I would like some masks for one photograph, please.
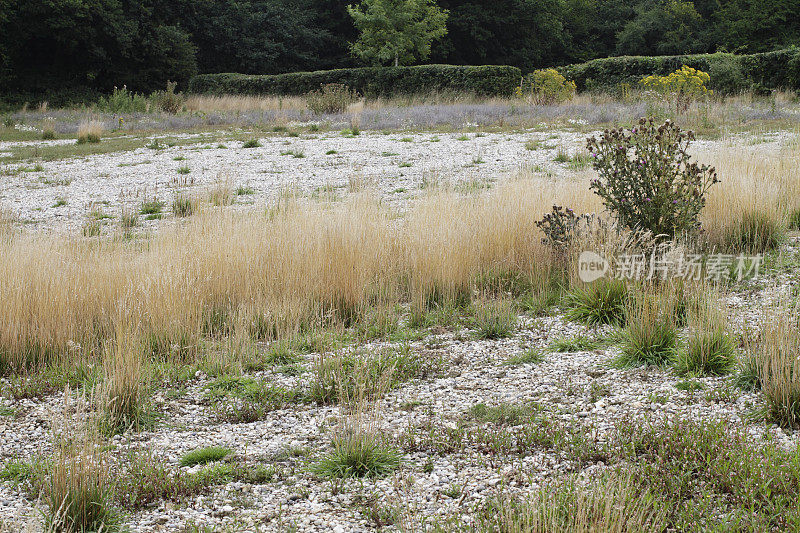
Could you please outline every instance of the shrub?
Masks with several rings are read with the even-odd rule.
[[[151,101],[145,96],[129,91],[125,85],[122,88],[114,87],[112,94],[107,96],[101,96],[98,100],[96,107],[98,111],[114,114],[129,113],[147,113],[150,109]]]
[[[251,139],[246,141],[245,141],[242,146],[243,148],[248,149],[257,148],[262,146],[260,142],[256,139]]]
[[[349,89],[346,85],[337,83],[323,84],[317,91],[310,92],[306,96],[307,107],[316,115],[340,113],[344,112],[358,97],[357,93]]]
[[[176,114],[182,110],[185,100],[185,99],[182,93],[176,93],[175,90],[177,86],[177,82],[167,82],[166,90],[155,92],[153,95],[156,104],[161,111],[171,114]]]
[[[433,92],[464,92],[484,96],[511,96],[523,75],[518,68],[507,66],[477,66],[422,65],[407,67],[373,67],[268,75],[249,75],[228,73],[197,75],[189,81],[189,91],[194,93],[266,95],[304,95],[316,90],[322,85],[333,83],[342,84],[366,97],[387,97],[403,95],[426,94]]]
[[[680,69],[666,76],[651,75],[640,80],[640,84],[647,90],[653,92],[658,98],[671,97],[676,99],[676,112],[681,113],[687,110],[692,101],[710,94],[706,86],[710,79],[709,73],[684,65]]]
[[[357,430],[338,435],[332,440],[333,450],[325,456],[312,467],[312,471],[317,474],[328,478],[373,477],[383,477],[394,471],[400,465],[401,457],[398,451],[391,447],[376,433]]]
[[[56,138],[56,134],[54,130],[51,128],[45,128],[42,133],[42,137],[41,135],[42,140],[53,140]]]
[[[180,465],[184,467],[188,467],[196,465],[203,465],[211,462],[220,461],[233,452],[230,449],[217,446],[214,447],[200,448],[187,453],[180,459]]]
[[[536,222],[536,226],[544,233],[543,243],[561,251],[565,251],[569,244],[574,238],[580,234],[581,224],[589,221],[589,215],[576,215],[572,209],[554,205],[551,213],[545,214],[541,220]]]
[[[527,76],[521,86],[517,87],[516,92],[516,96],[527,98],[537,105],[549,105],[558,103],[572,99],[576,91],[576,85],[573,81],[569,81],[555,69],[549,68],[535,71]]]
[[[694,137],[692,132],[685,133],[676,125],[669,121],[656,128],[652,119],[641,119],[637,126],[628,131],[621,129],[606,130],[599,140],[594,137],[588,139],[587,147],[594,158],[594,167],[600,178],[592,180],[590,188],[602,198],[605,206],[623,226],[633,230],[646,230],[655,235],[673,236],[698,229],[699,215],[705,204],[707,190],[718,181],[715,168],[691,162],[688,148]]]
[[[565,77],[576,82],[577,87],[580,91],[589,89],[614,91],[623,83],[634,85],[646,76],[653,75],[665,76],[679,69],[684,65],[710,73],[709,88],[728,94],[746,91],[758,86],[768,89],[782,89],[795,90],[800,88],[800,50],[793,48],[750,55],[735,55],[727,53],[651,57],[645,56],[633,57],[627,56],[596,59],[585,63],[569,65],[557,68]]]
[[[572,289],[567,295],[568,309],[566,318],[593,326],[608,324],[618,326],[624,324],[626,304],[628,297],[628,289],[621,280],[614,280],[600,279],[600,280]]]

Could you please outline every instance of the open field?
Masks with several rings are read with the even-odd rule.
[[[600,199],[590,188],[597,177],[585,139],[612,123],[631,125],[649,109],[646,103],[594,102],[587,97],[569,104],[512,110],[508,101],[402,105],[390,102],[312,121],[298,103],[255,100],[189,102],[192,112],[243,114],[215,125],[198,115],[129,117],[116,132],[112,116],[100,116],[102,142],[74,143],[85,116],[73,110],[17,113],[30,128],[5,127],[0,140],[0,531],[44,531],[73,508],[60,512],[52,502],[95,502],[82,512],[115,529],[145,531],[784,531],[800,529],[800,373],[800,315],[797,309],[800,257],[800,138],[797,102],[733,99],[704,114],[696,109],[675,119],[703,134],[688,150],[697,161],[714,165],[721,181],[708,190],[699,235],[668,242],[669,254],[760,256],[762,269],[756,277],[670,281],[580,281],[580,253],[589,250],[611,257],[652,252],[654,237],[613,227]],[[556,204],[593,216],[584,231],[562,246],[548,240],[538,223]],[[56,139],[41,140],[41,124],[52,124]]]

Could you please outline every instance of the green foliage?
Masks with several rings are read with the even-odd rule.
[[[220,461],[233,452],[230,449],[222,447],[214,446],[215,447],[200,448],[187,453],[181,458],[180,463],[181,466],[188,467],[196,465],[203,465],[211,462]]]
[[[628,298],[628,290],[623,281],[603,278],[592,283],[577,287],[571,290],[567,296],[568,311],[567,318],[593,326],[608,324],[619,326],[624,323],[626,306]]]
[[[351,90],[345,85],[341,84],[331,83],[322,85],[319,90],[309,93],[306,97],[307,106],[315,115],[341,113],[345,111],[349,105],[356,101],[358,94]]]
[[[305,95],[323,85],[334,83],[344,85],[364,96],[370,97],[424,94],[435,92],[472,93],[482,96],[511,96],[523,73],[517,68],[505,66],[474,66],[424,65],[407,67],[371,67],[273,75],[215,74],[204,74],[193,77],[189,84],[189,91],[195,93],[257,95],[265,94],[286,95]]]
[[[678,353],[675,362],[676,371],[682,375],[724,375],[730,370],[736,360],[735,345],[733,340],[725,329],[717,327],[706,330],[694,330],[690,336],[686,348]]]
[[[712,93],[708,89],[706,85],[710,80],[709,74],[700,70],[684,65],[682,68],[666,76],[651,75],[640,80],[640,85],[647,90],[652,92],[659,98],[670,97],[676,100],[676,108],[679,113],[687,110],[691,102]]]
[[[709,73],[708,87],[720,93],[731,94],[756,88],[800,90],[800,48],[787,49],[749,55],[736,55],[728,53],[666,56],[608,57],[565,66],[558,69],[566,78],[576,82],[578,90],[602,90],[613,91],[622,84],[636,85],[642,78],[653,75],[666,76],[686,66]]]
[[[623,226],[633,230],[646,230],[655,235],[675,236],[698,229],[700,213],[705,204],[707,190],[718,181],[714,167],[691,162],[688,148],[694,137],[692,132],[685,133],[671,121],[657,127],[651,119],[640,119],[638,125],[627,131],[620,129],[606,130],[599,140],[592,136],[586,146],[594,158],[593,165],[600,177],[591,181],[590,188],[602,198],[605,206]]]
[[[348,6],[348,11],[360,33],[359,39],[351,45],[352,53],[364,61],[378,65],[382,64],[393,63],[395,67],[425,59],[430,55],[432,42],[447,34],[446,24],[448,13],[437,6],[434,0],[363,0],[361,6]]]
[[[152,97],[159,109],[164,112],[171,114],[176,114],[182,110],[185,99],[182,93],[176,93],[177,82],[168,81],[166,85],[166,90],[155,92]]]
[[[383,477],[394,471],[400,465],[401,457],[398,451],[391,447],[377,434],[360,431],[346,433],[333,438],[333,450],[312,466],[312,471],[321,476],[330,478],[373,477]]]
[[[534,103],[538,105],[549,105],[558,103],[572,99],[576,91],[576,85],[574,81],[569,81],[554,68],[537,70],[526,77],[522,85],[516,88],[516,93],[517,97],[530,99]]]

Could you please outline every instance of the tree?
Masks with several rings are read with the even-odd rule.
[[[401,63],[407,64],[419,59],[425,59],[430,55],[432,42],[447,34],[446,24],[448,12],[438,7],[433,0],[364,0],[361,7],[348,6],[348,10],[360,35],[359,39],[351,45],[352,53],[363,60],[377,64],[393,62],[396,67]]]
[[[563,0],[494,0],[490,3],[483,0],[440,0],[438,4],[449,11],[448,34],[432,53],[432,61],[453,64],[478,65],[489,64],[503,64],[516,66],[527,72],[563,62],[564,35],[563,14]]]

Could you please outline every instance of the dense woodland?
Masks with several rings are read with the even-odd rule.
[[[349,45],[358,36],[346,7],[354,0],[0,0],[0,88],[6,95],[15,93],[44,94],[59,90],[106,91],[123,84],[138,92],[162,88],[168,78],[183,83],[194,73],[212,72],[273,73],[357,66],[364,64],[351,55]],[[744,53],[767,51],[800,43],[800,11],[795,0],[492,0],[439,0],[438,5],[449,11],[446,35],[434,44],[428,63],[469,64],[508,64],[528,71],[544,66],[572,63],[613,55],[659,55],[724,51]]]

